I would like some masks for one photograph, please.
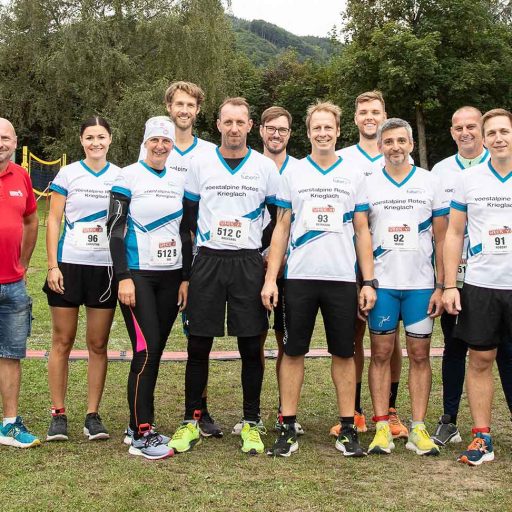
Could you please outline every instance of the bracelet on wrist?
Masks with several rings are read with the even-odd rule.
[[[453,286],[449,287],[444,287],[444,290],[458,289],[458,287],[456,286]]]
[[[54,266],[49,268],[48,267],[47,273],[48,273],[53,270],[56,269],[60,268],[58,266]]]

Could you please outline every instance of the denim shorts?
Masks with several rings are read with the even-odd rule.
[[[26,346],[27,338],[30,334],[32,318],[32,299],[26,294],[25,281],[21,280],[14,283],[0,284],[0,358],[21,359],[26,356]]]

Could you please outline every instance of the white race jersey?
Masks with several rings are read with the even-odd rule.
[[[428,289],[434,287],[433,246],[432,217],[445,216],[449,214],[449,199],[442,187],[438,177],[423,169],[413,166],[409,174],[401,183],[397,183],[384,168],[367,178],[368,194],[370,206],[369,217],[375,267],[375,275],[381,288],[405,290],[416,289]]]
[[[309,156],[292,164],[282,177],[276,202],[278,207],[292,209],[292,220],[289,249],[284,278],[356,282],[355,268],[356,258],[354,239],[353,217],[355,212],[364,212],[368,210],[368,202],[364,174],[347,165],[341,157],[328,170],[323,170]]]
[[[59,240],[57,257],[59,262],[100,266],[107,266],[111,264],[106,225],[110,189],[120,171],[119,167],[109,163],[100,171],[96,173],[81,160],[62,167],[50,186],[50,190],[66,197],[64,216],[64,229]]]
[[[462,172],[466,169],[463,164],[457,153],[439,162],[432,168],[431,172],[440,178],[443,188],[451,201],[457,183],[460,178]],[[467,255],[469,240],[466,229],[466,232],[464,238],[464,242],[462,255],[457,275],[457,281],[460,286],[464,281],[465,272],[467,264]],[[476,160],[472,166],[489,161],[489,153],[487,148],[480,159]]]
[[[279,178],[274,161],[249,148],[247,154],[234,170],[230,168],[217,147],[202,151],[191,160],[190,169],[186,176],[185,198],[199,203],[198,226],[196,237],[197,246],[215,249],[235,250],[242,249],[259,249],[262,243],[263,225],[263,214],[266,204],[274,204]]]
[[[461,175],[452,198],[451,207],[457,210],[466,212],[469,241],[468,259],[465,282],[475,286],[512,290],[512,170],[504,179],[497,173],[489,161],[466,170]]]
[[[123,195],[130,199],[125,240],[128,267],[132,269],[151,270],[176,270],[182,267],[181,239],[179,233],[179,228],[183,213],[182,205],[184,188],[185,173],[175,172],[166,168],[159,174],[146,164],[140,161],[122,169],[117,178],[111,191]]]

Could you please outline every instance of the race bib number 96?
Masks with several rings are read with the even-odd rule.
[[[104,223],[97,223],[93,222],[89,223],[76,222],[74,228],[74,244],[76,248],[83,250],[108,250],[109,246],[106,227]]]
[[[247,247],[249,240],[250,220],[246,218],[223,215],[223,216],[214,218],[212,224],[210,240],[223,244],[239,247]]]
[[[482,235],[482,240],[483,246],[481,251],[485,254],[510,254],[512,251],[512,228],[508,226],[503,226],[491,225],[484,228]]]
[[[343,215],[341,211],[341,205],[336,203],[330,204],[323,202],[305,201],[304,206],[304,226],[307,231],[323,231],[341,233],[343,232]]]

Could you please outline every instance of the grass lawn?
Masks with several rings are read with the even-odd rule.
[[[227,432],[223,439],[206,439],[191,452],[163,461],[151,462],[130,456],[122,442],[122,433],[127,421],[126,386],[128,363],[110,363],[101,414],[113,437],[107,442],[89,443],[82,436],[86,388],[86,362],[71,362],[67,406],[71,440],[66,443],[44,443],[42,447],[28,450],[0,447],[0,500],[2,512],[28,510],[115,511],[119,510],[290,511],[432,511],[506,511],[512,510],[510,490],[512,479],[510,421],[501,390],[498,390],[494,416],[494,438],[497,461],[477,469],[455,463],[456,456],[469,439],[470,418],[464,396],[459,422],[464,440],[463,445],[450,445],[436,458],[419,457],[407,451],[401,441],[392,456],[374,456],[359,460],[347,459],[334,449],[334,441],[326,434],[336,419],[334,390],[330,380],[329,359],[307,360],[306,377],[299,418],[307,434],[300,439],[300,451],[289,459],[272,459],[266,456],[246,457],[238,448],[239,438],[228,434],[241,415],[240,362],[211,362],[209,400],[211,412]],[[48,427],[50,403],[46,380],[46,364],[41,361],[24,361],[20,410],[30,428],[43,438]],[[184,400],[184,363],[162,363],[156,394],[157,422],[162,432],[171,434],[181,419]],[[29,348],[48,348],[50,336],[49,313],[41,288],[45,270],[44,229],[41,229],[39,242],[32,264],[29,281],[30,292],[34,298],[34,328]],[[262,400],[263,419],[270,431],[264,439],[268,446],[276,436],[271,430],[275,418],[276,390],[273,361],[268,361]],[[427,424],[431,432],[441,411],[440,359],[433,360],[434,379]],[[122,319],[117,315],[111,342],[111,348],[129,348]],[[407,364],[405,359],[399,402],[401,416],[408,419]],[[186,345],[180,327],[175,326],[167,349],[184,350]],[[232,339],[216,341],[215,349],[232,349],[236,346]],[[370,400],[365,377],[362,404],[370,411]],[[320,326],[315,333],[313,346],[324,347]],[[373,431],[361,436],[366,447],[371,440]],[[85,347],[81,329],[77,341],[77,347]],[[433,345],[441,345],[437,330]],[[268,347],[276,346],[271,335]]]

